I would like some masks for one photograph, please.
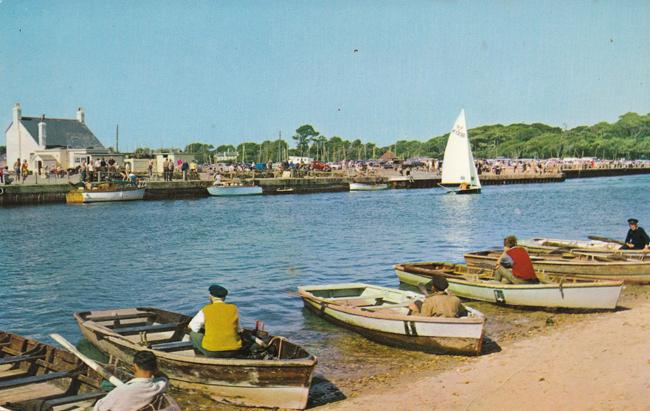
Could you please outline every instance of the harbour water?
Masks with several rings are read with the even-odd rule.
[[[54,205],[0,209],[0,329],[50,341],[47,333],[58,332],[74,342],[81,338],[71,313],[91,309],[139,306],[154,306],[193,315],[207,300],[207,286],[218,282],[230,290],[229,300],[239,306],[243,325],[253,326],[256,319],[264,321],[268,330],[301,343],[320,358],[318,371],[329,378],[352,376],[360,366],[386,366],[388,359],[424,358],[427,354],[412,354],[368,342],[359,336],[329,324],[304,311],[295,291],[299,285],[341,282],[367,282],[394,287],[399,285],[391,265],[397,262],[426,260],[461,261],[463,252],[499,246],[504,235],[515,234],[521,238],[536,236],[583,238],[591,234],[623,238],[627,229],[626,219],[633,216],[650,226],[649,187],[650,176],[631,176],[567,181],[562,184],[520,185],[485,187],[481,195],[467,196],[446,195],[441,189],[330,193],[307,195],[270,196],[82,205]],[[499,333],[510,320],[491,310],[487,334],[498,343]]]

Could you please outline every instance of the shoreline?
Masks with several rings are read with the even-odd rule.
[[[347,398],[312,408],[325,411],[390,409],[395,410],[439,409],[444,410],[494,410],[523,408],[545,410],[608,409],[639,409],[647,402],[644,394],[650,387],[650,326],[646,320],[650,315],[650,295],[646,287],[634,287],[625,297],[616,311],[579,314],[561,324],[551,324],[543,330],[528,331],[529,337],[499,340],[500,351],[451,361],[446,366],[402,371],[399,375],[376,381],[361,389],[348,391]]]

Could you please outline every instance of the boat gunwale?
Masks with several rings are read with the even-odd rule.
[[[624,280],[619,280],[593,279],[574,277],[585,282],[567,282],[550,284],[546,283],[514,284],[502,283],[491,283],[485,280],[480,280],[474,281],[463,278],[455,278],[461,274],[454,273],[442,273],[438,274],[434,273],[430,274],[443,276],[449,281],[477,287],[488,288],[503,288],[517,290],[525,290],[529,289],[533,290],[552,289],[610,287],[618,287],[622,288],[624,285]],[[399,270],[412,275],[420,275],[427,278],[426,273],[415,273],[409,272],[405,266],[412,265],[437,264],[437,262],[420,262],[418,263],[398,263],[393,266],[395,270]],[[574,278],[572,274],[567,274],[567,278]],[[552,273],[554,276],[559,274]],[[429,269],[433,271],[436,269]]]
[[[363,310],[361,307],[348,306],[337,304],[333,301],[328,301],[324,298],[315,296],[306,289],[312,286],[302,286],[298,288],[298,295],[305,300],[310,300],[317,304],[324,305],[331,309],[349,314],[372,319],[380,320],[418,322],[424,323],[457,324],[484,324],[486,320],[485,314],[471,307],[463,305],[470,312],[474,314],[473,316],[459,317],[447,318],[449,317],[431,317],[385,314],[379,312]],[[345,285],[361,285],[359,282]],[[380,289],[385,287],[376,287]],[[385,308],[391,308],[389,305]]]
[[[97,323],[92,320],[87,320],[82,317],[83,314],[101,311],[115,311],[132,309],[141,310],[152,310],[177,315],[186,315],[151,307],[128,307],[130,308],[99,310],[89,310],[72,314],[79,326],[85,328],[94,334],[100,333],[104,335],[104,338],[117,345],[123,346],[136,351],[149,351],[154,353],[159,358],[163,358],[167,360],[182,363],[187,363],[207,365],[230,366],[244,366],[261,368],[282,367],[290,368],[295,367],[313,368],[317,363],[317,357],[309,352],[301,346],[287,339],[292,344],[298,347],[308,354],[306,358],[265,360],[226,358],[192,357],[153,349],[139,345],[129,340],[120,334],[114,332],[110,329]]]
[[[532,261],[533,265],[537,265],[539,264],[553,266],[570,266],[591,267],[595,266],[610,267],[622,266],[625,267],[633,266],[650,267],[650,260],[646,261],[636,260],[638,261],[578,261],[566,260],[562,261],[550,260],[544,257],[533,256]],[[492,257],[484,253],[499,253],[499,250],[489,250],[487,251],[481,251],[464,253],[464,257],[467,262],[467,256],[471,259],[478,259],[486,261],[494,261],[498,260],[498,257]],[[646,272],[641,275],[648,275]]]

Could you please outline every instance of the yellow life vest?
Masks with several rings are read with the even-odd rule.
[[[238,332],[239,324],[237,307],[233,304],[229,304],[221,302],[217,302],[206,305],[203,309],[205,320],[205,334],[202,343],[203,348],[210,351],[224,351],[237,350],[242,347],[242,342]]]

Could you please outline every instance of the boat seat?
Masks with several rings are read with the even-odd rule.
[[[376,311],[388,309],[401,308],[408,307],[409,305],[413,303],[413,301],[410,301],[402,303],[374,306],[362,307],[363,310],[372,311]]]
[[[65,371],[55,372],[33,376],[23,377],[9,380],[5,381],[0,381],[0,390],[3,389],[10,388],[32,384],[35,384],[62,378],[71,378],[76,376],[82,373],[79,369],[74,371]]]
[[[31,360],[43,358],[45,357],[45,353],[38,353],[34,354],[26,354],[15,356],[0,358],[0,365],[4,365],[17,363],[18,362]]]
[[[145,318],[153,317],[157,314],[145,312],[141,312],[143,313],[139,313],[124,315],[111,316],[111,315],[91,317],[86,318],[86,320],[97,322],[109,321],[122,320],[132,319]]]
[[[192,341],[171,341],[173,342],[159,343],[155,344],[151,344],[150,348],[153,350],[166,351],[172,351],[183,350],[188,349],[193,347]]]
[[[372,306],[377,304],[381,302],[382,298],[380,297],[362,297],[360,298],[349,298],[333,299],[332,303],[340,305],[350,306],[355,307],[368,306]]]
[[[165,324],[159,324],[139,326],[135,326],[117,327],[112,329],[113,332],[120,334],[137,334],[141,332],[156,332],[173,331],[185,325],[185,323],[169,323]]]
[[[91,400],[101,398],[105,396],[108,393],[104,391],[92,391],[90,392],[57,398],[51,399],[46,401],[45,404],[46,406],[53,407],[64,405],[71,404],[78,402]]]

